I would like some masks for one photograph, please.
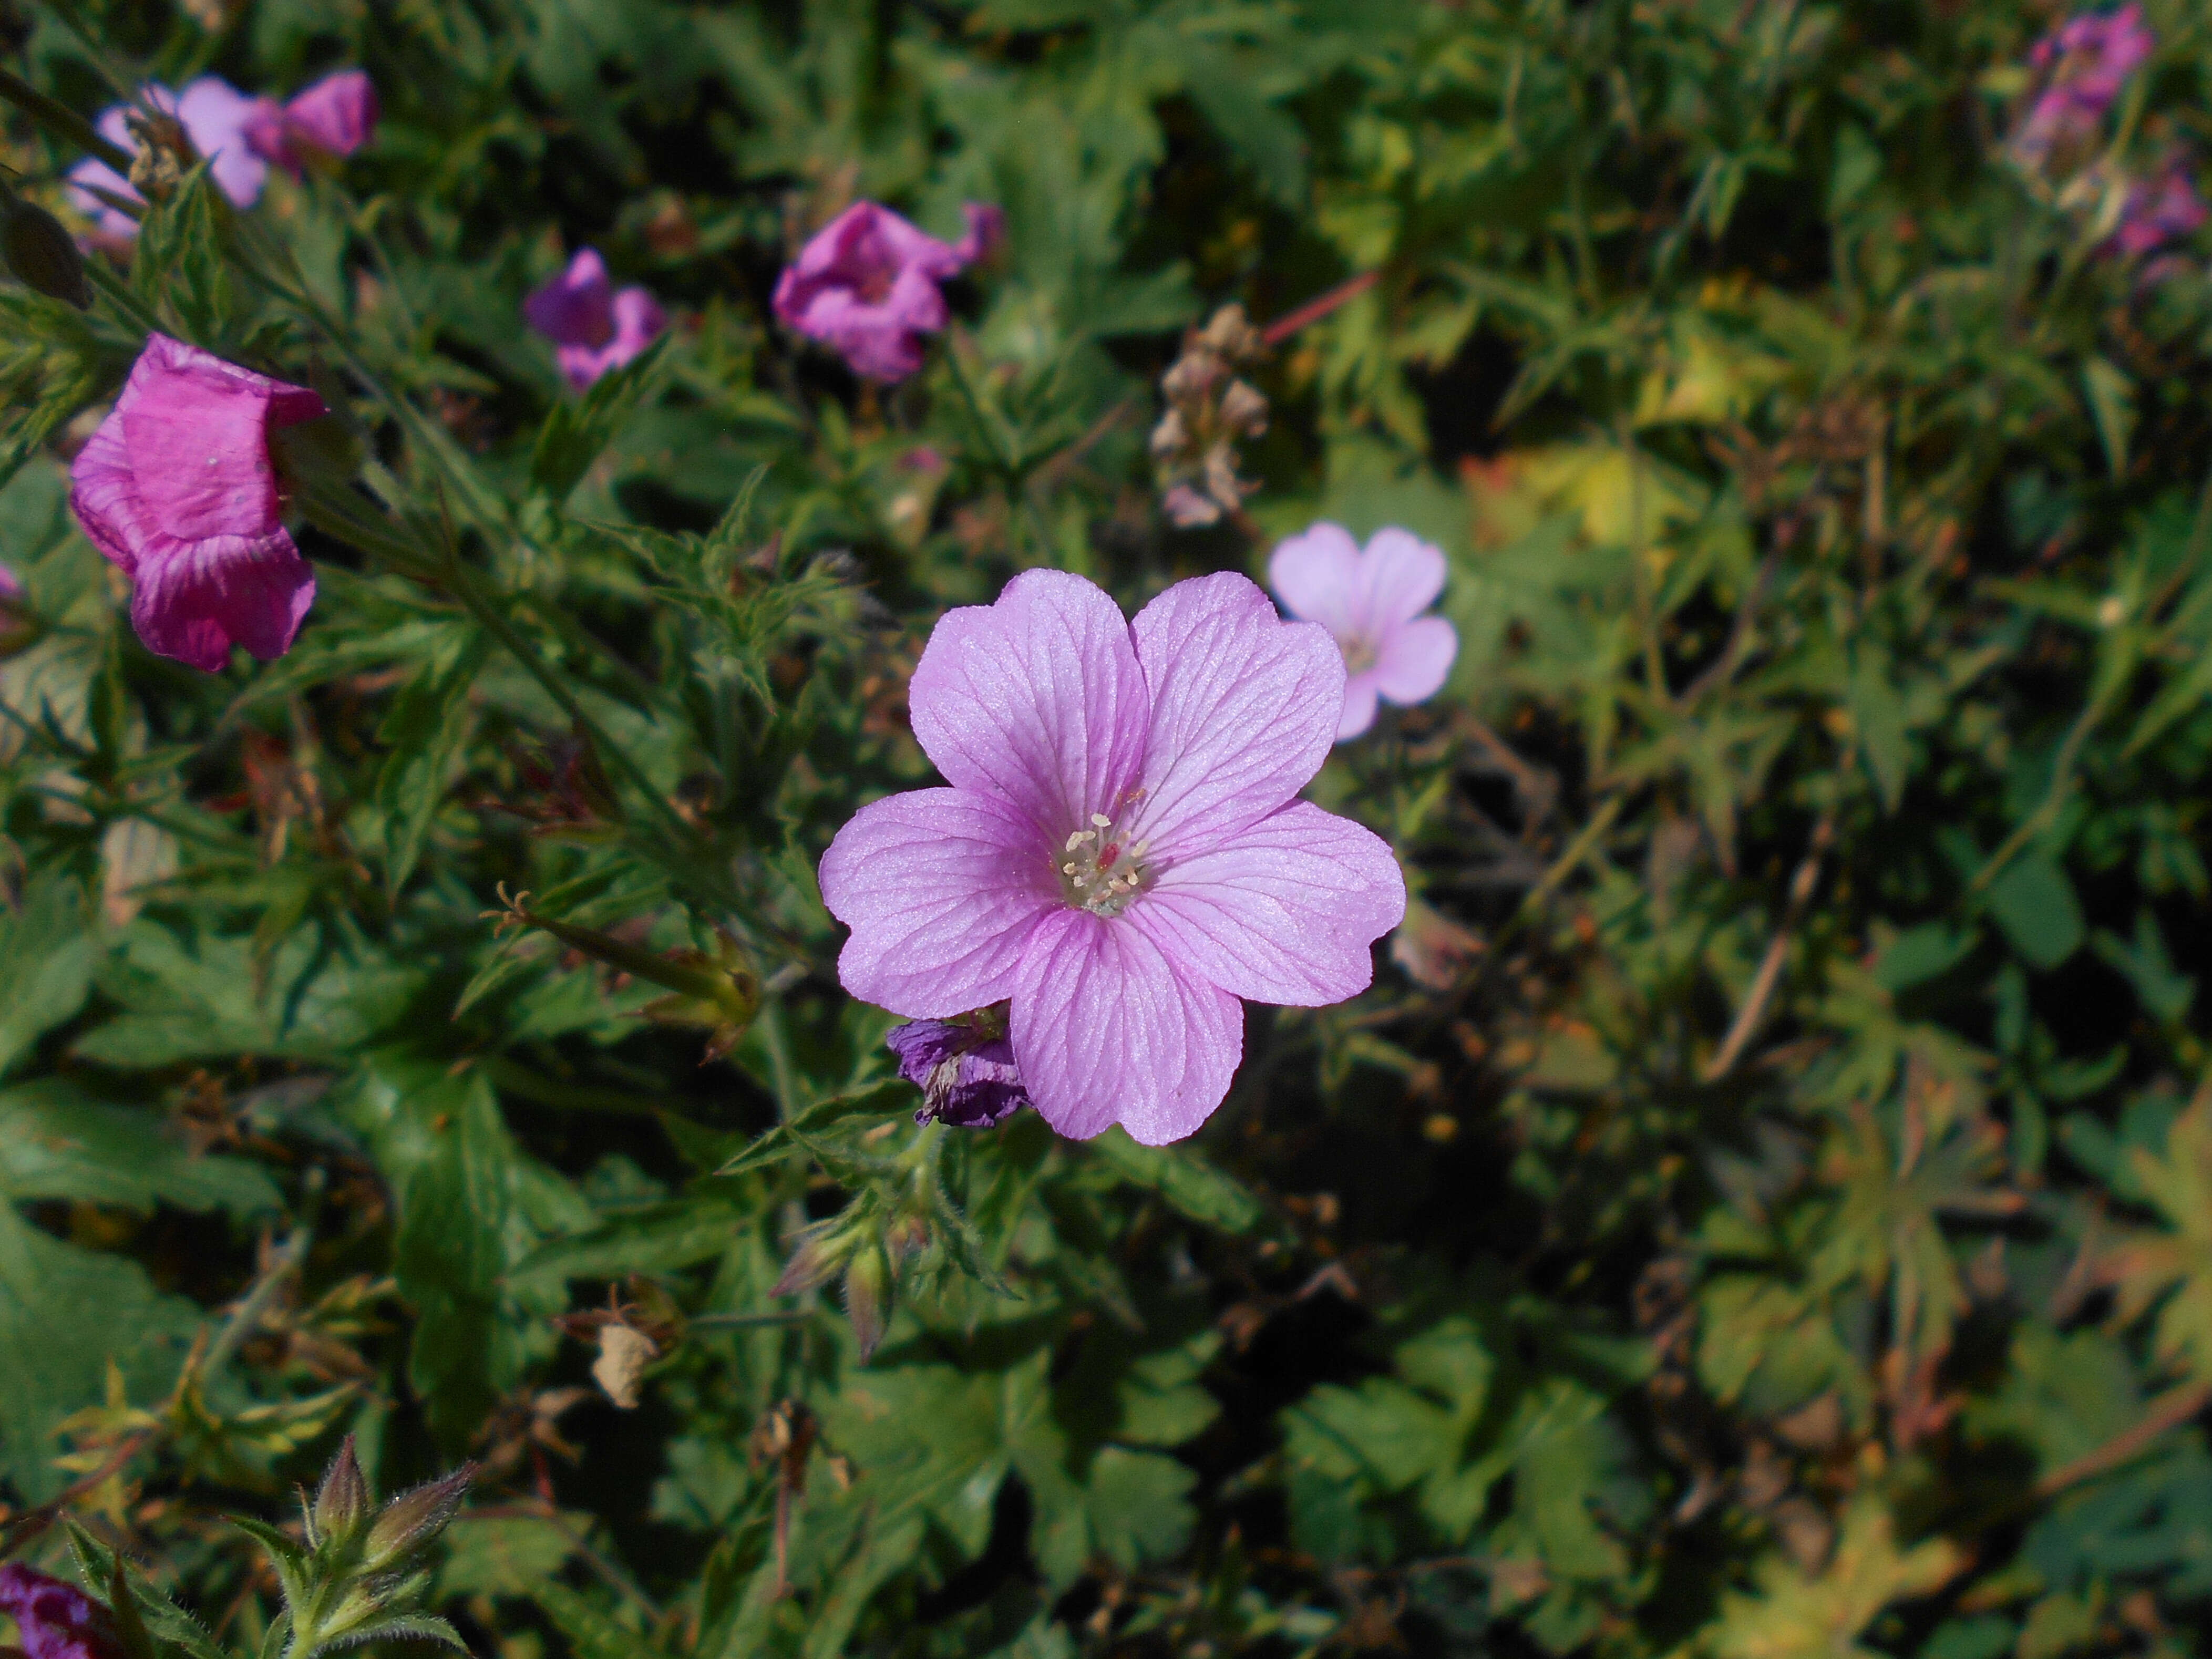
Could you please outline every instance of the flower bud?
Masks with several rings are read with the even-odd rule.
[[[0,220],[0,255],[17,278],[34,291],[83,310],[89,308],[92,298],[82,254],[71,236],[55,216],[43,208],[20,198],[10,198],[5,205],[4,220]]]
[[[889,1313],[892,1288],[890,1267],[881,1245],[872,1242],[855,1255],[847,1271],[843,1285],[847,1314],[858,1346],[860,1362],[865,1364],[873,1354],[883,1336]]]
[[[349,1433],[324,1476],[313,1502],[311,1518],[317,1540],[342,1539],[350,1534],[369,1509],[369,1498],[366,1480],[357,1459],[354,1437]]]
[[[414,1488],[395,1498],[378,1516],[367,1538],[363,1566],[372,1573],[398,1565],[438,1535],[453,1519],[478,1466],[471,1462],[437,1480]]]

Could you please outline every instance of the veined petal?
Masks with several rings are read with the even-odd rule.
[[[1293,803],[1205,854],[1168,866],[1152,888],[1121,919],[1154,940],[1178,969],[1245,1000],[1286,1006],[1320,1006],[1344,1000],[1367,988],[1373,976],[1370,945],[1403,920],[1407,901],[1403,877],[1387,843],[1361,825],[1303,801]]]
[[[840,957],[839,978],[852,994],[910,1018],[942,1018],[1003,1000],[1012,994],[1014,966],[1037,919],[1058,898],[1048,846],[1025,817],[989,796],[958,789],[933,788],[890,796],[863,808],[840,830],[823,858],[818,876],[824,903],[853,932]]]
[[[1017,575],[993,606],[955,608],[939,622],[911,680],[910,707],[915,736],[940,772],[956,787],[997,796],[1051,837],[1063,836],[1099,811],[1109,812],[1135,781],[1144,756],[1147,696],[1128,629],[1114,601],[1094,584],[1067,573],[1037,568]]]
[[[288,532],[280,525],[260,535],[215,535],[186,542],[160,537],[141,548],[133,578],[131,613],[134,628],[149,649],[208,672],[219,672],[228,665],[231,645],[240,645],[260,661],[272,660],[288,652],[316,595],[315,578]]]
[[[1151,697],[1150,728],[1141,781],[1146,795],[1130,833],[1167,861],[1204,850],[1281,806],[1318,771],[1334,737],[1343,709],[1345,669],[1339,648],[1323,628],[1283,621],[1261,589],[1241,575],[1225,573],[1176,583],[1144,609],[1131,629]]]
[[[1441,550],[1402,529],[1386,527],[1370,538],[1364,556],[1364,592],[1362,604],[1362,630],[1371,638],[1381,638],[1395,627],[1414,617],[1437,600],[1446,581],[1446,563]]]
[[[1376,690],[1393,702],[1407,706],[1426,700],[1443,686],[1456,653],[1457,635],[1449,621],[1431,615],[1401,624],[1383,637],[1372,674]]]
[[[1294,617],[1321,624],[1340,640],[1357,631],[1362,594],[1360,549],[1347,531],[1334,523],[1322,522],[1279,544],[1269,558],[1268,582]]]
[[[1243,1010],[1235,997],[1177,969],[1151,939],[1119,919],[1109,921],[1082,911],[1059,909],[1037,924],[1023,954],[1012,994],[1012,1034],[1018,1067],[1033,1103],[1056,1131],[1074,1139],[1089,1139],[1118,1121],[1140,1145],[1163,1145],[1194,1133],[1224,1097],[1243,1052]]]
[[[313,392],[269,379],[168,337],[155,333],[131,372],[111,419],[119,422],[131,474],[143,509],[161,532],[185,540],[216,536],[261,537],[278,526],[278,501],[268,440],[270,428],[321,416],[325,407]]]

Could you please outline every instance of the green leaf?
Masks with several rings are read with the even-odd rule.
[[[404,887],[420,856],[433,818],[450,787],[470,726],[470,694],[489,647],[489,635],[472,633],[458,651],[441,654],[400,690],[377,736],[390,750],[378,775],[376,803],[385,816],[386,890],[396,896]]]
[[[2096,355],[2083,363],[2082,380],[2090,410],[2113,478],[2124,477],[2128,466],[2130,442],[2136,420],[2134,381],[2106,358]]]
[[[138,1265],[125,1257],[88,1250],[53,1238],[21,1218],[12,1204],[0,1203],[0,1473],[27,1501],[40,1502],[60,1490],[66,1479],[52,1463],[59,1449],[53,1430],[64,1417],[102,1401],[109,1364],[117,1366],[131,1400],[158,1399],[172,1385],[201,1313],[191,1302],[158,1293]]]
[[[84,1001],[100,949],[81,885],[55,871],[39,873],[27,886],[21,905],[12,909],[0,904],[0,1077],[4,1075],[27,1054],[42,1034],[76,1015]]]
[[[556,403],[542,425],[531,457],[532,485],[557,503],[564,500],[645,400],[658,389],[671,336],[664,333],[632,362],[601,377],[576,400]]]
[[[1215,1169],[1199,1152],[1182,1145],[1153,1147],[1139,1146],[1117,1124],[1088,1143],[1093,1157],[1122,1180],[1157,1193],[1169,1206],[1189,1219],[1232,1233],[1248,1233],[1258,1225],[1264,1214],[1257,1200],[1237,1181]]]
[[[2086,935],[2086,923],[2072,884],[2057,860],[2039,847],[2022,853],[1990,887],[1986,898],[1992,916],[2013,948],[2029,965],[2045,971],[2061,964],[2081,946]]]
[[[99,1104],[62,1079],[46,1079],[0,1091],[0,1194],[19,1199],[67,1199],[147,1210],[161,1202],[198,1212],[219,1209],[243,1217],[281,1209],[281,1196],[264,1170],[244,1159],[194,1155],[150,1111]]]

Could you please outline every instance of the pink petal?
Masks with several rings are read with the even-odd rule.
[[[289,533],[280,526],[258,537],[219,535],[189,542],[155,542],[142,551],[134,579],[131,615],[134,628],[149,649],[212,673],[227,665],[232,644],[242,645],[259,660],[271,660],[289,651],[316,594],[315,579]]]
[[[1360,553],[1357,544],[1347,532],[1333,523],[1322,522],[1279,544],[1269,558],[1269,584],[1293,617],[1321,624],[1340,640],[1357,631],[1362,592]]]
[[[1442,592],[1446,578],[1446,563],[1442,551],[1400,528],[1379,530],[1370,540],[1364,556],[1364,590],[1360,631],[1371,638],[1381,638],[1394,626],[1413,618],[1432,604]]]
[[[175,112],[200,155],[210,161],[210,172],[218,187],[237,207],[251,207],[257,201],[266,179],[267,163],[254,153],[246,135],[257,115],[259,101],[216,76],[207,76],[190,82],[178,97]]]
[[[1381,696],[1397,704],[1410,705],[1426,700],[1443,686],[1456,654],[1457,639],[1452,623],[1439,617],[1429,616],[1401,625],[1382,638],[1371,678]]]
[[[368,141],[379,116],[379,103],[373,82],[364,71],[356,70],[339,72],[321,79],[293,97],[284,106],[284,113],[295,135],[334,156],[349,156]]]
[[[963,213],[967,232],[953,246],[953,252],[963,265],[989,258],[1003,240],[1005,231],[1005,214],[997,205],[970,202],[963,204]]]
[[[1141,1145],[1164,1145],[1194,1133],[1224,1097],[1242,1054],[1243,1013],[1234,996],[1178,971],[1152,941],[1122,919],[1106,920],[1080,910],[1057,909],[1038,924],[1024,951],[1012,995],[1012,1034],[1018,1066],[1033,1103],[1055,1130],[1073,1139],[1090,1139],[1118,1120]]]
[[[1245,1000],[1295,1006],[1322,1006],[1355,996],[1372,982],[1371,943],[1402,921],[1407,897],[1402,876],[1388,844],[1361,825],[1299,800],[1210,850],[1165,867],[1152,888],[1127,910],[1125,920],[1151,938],[1181,970]]]
[[[822,860],[818,878],[826,907],[854,931],[840,957],[839,977],[850,994],[910,1018],[945,1018],[999,1001],[1012,994],[1016,962],[1038,918],[1059,899],[1048,844],[1025,817],[994,798],[958,789],[933,788],[896,795],[865,806],[840,830]]]
[[[1341,654],[1326,631],[1311,624],[1283,622],[1261,589],[1240,574],[1224,573],[1175,584],[1145,608],[1130,629],[1151,696],[1150,732],[1141,781],[1146,795],[1131,833],[1166,860],[1201,851],[1279,808],[1312,777],[1326,757],[1341,711],[1345,674]]]
[[[314,393],[272,380],[158,333],[151,337],[115,405],[139,502],[155,527],[184,540],[218,535],[260,536],[278,524],[278,497],[267,443],[270,428],[321,414],[325,408]],[[277,406],[279,391],[291,395]]]
[[[1015,576],[992,606],[955,608],[939,622],[911,680],[909,700],[914,732],[939,770],[957,787],[997,796],[1029,819],[1055,844],[1098,811],[1111,814],[1136,777],[1144,756],[1147,694],[1128,629],[1114,601],[1094,584],[1068,573],[1036,568]]]
[[[1363,733],[1372,726],[1379,711],[1376,674],[1371,669],[1348,678],[1334,740],[1340,743]]]

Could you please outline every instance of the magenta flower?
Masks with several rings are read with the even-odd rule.
[[[142,98],[155,109],[174,116],[200,155],[210,161],[214,182],[234,204],[243,209],[255,204],[265,180],[268,164],[255,152],[247,135],[264,101],[245,94],[217,76],[194,79],[179,94],[155,83],[143,88]],[[106,240],[124,242],[136,236],[137,222],[94,193],[97,190],[135,203],[142,199],[128,180],[103,162],[88,157],[70,169],[73,204],[95,222],[95,234]],[[103,112],[95,125],[101,136],[128,150],[136,147],[127,120],[129,106],[114,106]]]
[[[917,1125],[938,1120],[959,1127],[991,1127],[1030,1103],[1015,1062],[1012,1045],[1001,1021],[987,1017],[951,1021],[921,1020],[894,1027],[886,1036],[886,1043],[898,1056],[900,1074],[923,1091],[925,1104],[915,1112]]]
[[[1336,738],[1341,741],[1367,731],[1376,717],[1378,696],[1399,706],[1419,703],[1442,688],[1455,655],[1458,640],[1450,623],[1439,617],[1420,615],[1442,592],[1446,565],[1442,551],[1399,528],[1377,531],[1364,551],[1344,528],[1323,521],[1279,545],[1271,557],[1268,580],[1291,615],[1324,626],[1338,642],[1348,675]]]
[[[2141,4],[2130,3],[2111,13],[2081,12],[2032,48],[2029,65],[2047,76],[2009,142],[2014,155],[2027,167],[2040,167],[2056,152],[2075,149],[2089,141],[2130,76],[2151,57],[2156,40],[2144,23]]]
[[[1356,995],[1371,981],[1370,945],[1403,916],[1405,884],[1388,846],[1363,827],[1294,798],[1326,757],[1342,702],[1342,661],[1322,629],[1282,621],[1256,586],[1225,573],[1176,584],[1128,623],[1101,588],[1070,573],[1033,569],[1014,578],[993,606],[954,609],[938,623],[909,688],[915,734],[950,786],[898,794],[866,806],[838,833],[819,866],[824,902],[852,931],[838,964],[847,990],[916,1021],[940,1020],[1008,1000],[1012,1055],[1022,1086],[1056,1131],[1085,1139],[1119,1121],[1139,1143],[1159,1145],[1192,1133],[1222,1101],[1242,1054],[1242,1000],[1315,1007]]]
[[[884,384],[902,380],[921,367],[923,334],[944,329],[949,317],[939,285],[990,252],[1003,232],[1003,216],[997,208],[970,203],[963,210],[969,228],[957,245],[949,245],[926,234],[903,218],[875,203],[863,201],[852,205],[813,237],[781,275],[772,300],[775,316],[788,327],[839,352],[855,374]]]
[[[245,129],[246,140],[255,153],[297,178],[310,162],[319,157],[349,157],[369,141],[380,113],[374,86],[366,72],[357,70],[337,72],[313,83],[280,106],[269,98],[258,99]]]
[[[2155,179],[2136,181],[2129,187],[2111,245],[2125,256],[2142,256],[2167,242],[2191,236],[2212,214],[2196,190],[2185,160],[2172,156]]]
[[[15,1621],[27,1659],[119,1659],[121,1650],[108,1612],[70,1584],[17,1562],[0,1565],[0,1608]]]
[[[21,600],[24,592],[23,584],[12,568],[0,562],[0,608],[11,606]]]
[[[525,319],[534,331],[555,343],[559,367],[574,388],[581,391],[611,371],[633,361],[665,330],[662,309],[646,289],[636,285],[613,290],[601,255],[589,247],[577,251],[564,271],[532,292],[524,301]]]
[[[288,651],[316,593],[314,578],[282,522],[270,433],[328,412],[317,393],[251,372],[167,336],[150,335],[112,410],[80,452],[71,469],[71,505],[88,538],[132,580],[131,622],[147,648],[212,673],[225,666],[233,644],[266,661]]]

